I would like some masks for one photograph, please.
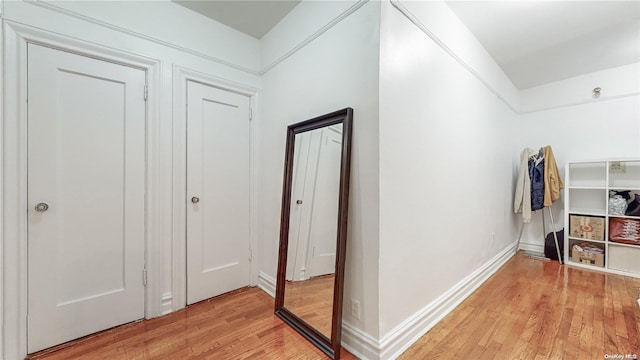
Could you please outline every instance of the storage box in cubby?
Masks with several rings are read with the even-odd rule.
[[[571,257],[573,262],[578,263],[600,267],[604,267],[604,247],[591,243],[583,243],[579,244],[572,245]]]
[[[604,240],[605,219],[602,217],[575,215],[570,215],[570,230],[569,237],[588,239],[591,240]]]

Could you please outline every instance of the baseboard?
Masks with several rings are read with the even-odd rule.
[[[165,315],[172,312],[172,293],[168,292],[170,293],[164,293],[162,296],[162,300],[161,315]]]
[[[517,242],[513,242],[498,254],[473,273],[465,278],[444,294],[406,320],[395,328],[380,341],[348,323],[343,321],[342,336],[342,346],[347,350],[360,359],[394,359],[398,357],[480,286],[515,254]],[[261,271],[258,277],[258,287],[272,296],[275,296],[275,280]]]
[[[406,320],[391,331],[381,339],[379,347],[379,356],[372,356],[371,359],[394,359],[399,356],[465,299],[469,296],[515,254],[517,242],[513,242],[498,254],[473,273],[465,278],[444,294]]]
[[[530,251],[533,252],[540,253],[544,253],[544,245],[526,243],[520,242],[518,250]],[[557,240],[561,241],[560,239]]]
[[[275,279],[268,275],[262,272],[259,272],[258,277],[258,284],[257,286],[271,296],[275,298],[275,295],[276,283]]]
[[[343,320],[342,325],[342,337],[341,346],[354,355],[359,359],[378,359],[380,346],[378,341],[369,335],[354,327]]]

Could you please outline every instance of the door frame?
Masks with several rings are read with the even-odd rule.
[[[5,358],[24,358],[27,353],[27,316],[28,304],[27,283],[28,279],[27,264],[27,232],[28,226],[27,201],[27,44],[34,44],[139,69],[145,71],[148,90],[148,99],[146,104],[145,235],[145,261],[147,272],[147,285],[145,289],[145,318],[151,318],[161,314],[162,246],[160,242],[160,185],[158,181],[160,164],[160,94],[159,90],[161,62],[158,60],[106,47],[53,33],[4,19],[3,26],[5,50],[3,80],[4,108],[1,114],[0,138],[3,144],[0,148],[0,156],[3,185],[0,210],[3,217],[0,244],[3,255],[0,262],[5,271],[2,281],[2,318],[3,324],[0,348]]]
[[[191,81],[223,90],[244,95],[250,97],[251,120],[249,120],[250,136],[249,140],[250,148],[250,242],[251,259],[249,279],[251,287],[257,285],[258,279],[258,263],[257,259],[258,239],[260,232],[260,217],[258,216],[260,208],[260,123],[258,107],[260,94],[259,89],[230,81],[194,70],[175,65],[173,65],[173,111],[173,191],[172,284],[172,293],[171,306],[173,312],[186,307],[187,296],[187,256],[186,252],[187,240],[187,229],[186,218],[187,196],[186,192],[187,172],[187,82]]]

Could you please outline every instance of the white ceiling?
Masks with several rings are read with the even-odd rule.
[[[524,1],[445,1],[450,8],[474,34],[518,89],[523,89],[584,74],[640,61],[640,0],[624,1]],[[179,4],[244,33],[259,39],[299,4],[300,0],[221,1],[217,0],[172,0]]]
[[[259,39],[270,30],[296,6],[301,0],[289,0],[283,1],[267,0],[255,1],[237,0],[233,1],[209,0],[171,0],[176,3],[253,37]]]
[[[640,61],[640,1],[446,1],[450,8],[474,34],[513,82],[519,90],[588,73]]]

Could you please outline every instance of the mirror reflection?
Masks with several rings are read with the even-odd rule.
[[[282,199],[282,210],[274,313],[332,359],[340,359],[347,231],[353,109],[346,108],[291,125],[287,129]]]
[[[331,333],[336,257],[336,239],[338,228],[338,208],[342,146],[342,123],[296,134],[292,178],[292,191],[290,209],[289,242],[287,256],[284,307],[330,339]]]

